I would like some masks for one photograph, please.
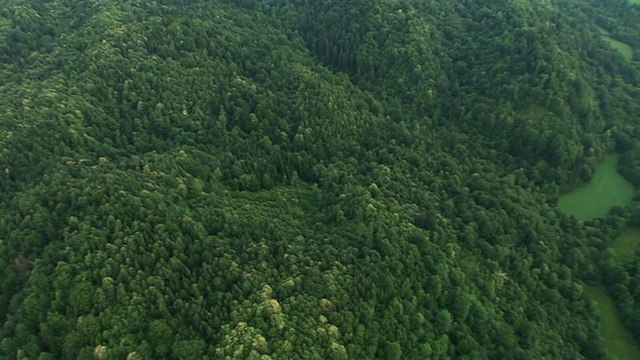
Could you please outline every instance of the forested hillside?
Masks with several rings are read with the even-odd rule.
[[[638,8],[623,1],[591,1],[261,0],[4,0],[0,12],[0,308],[0,358],[28,359],[607,359],[594,302],[583,292],[583,285],[605,282],[625,296],[626,315],[640,314],[636,266],[611,256],[606,245],[625,224],[640,223],[640,206],[617,210],[607,218],[581,223],[556,209],[557,195],[587,181],[605,152],[620,151],[628,179],[640,187],[638,129],[640,71],[637,57],[628,63],[599,36],[597,24],[639,49]]]

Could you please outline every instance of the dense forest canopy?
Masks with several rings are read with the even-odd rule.
[[[640,152],[638,127],[640,71],[637,55],[628,62],[600,36],[598,26],[640,51],[640,7],[623,1],[493,1],[121,0],[5,0],[0,11],[0,165],[0,357],[23,359],[340,359],[355,358],[412,359],[607,359],[594,302],[584,293],[584,284],[607,284],[634,335],[640,336],[639,252],[622,260],[606,249],[609,242],[626,225],[640,224],[640,205],[618,208],[607,217],[582,223],[556,209],[557,196],[586,182],[606,152],[620,152],[622,173],[640,187]]]

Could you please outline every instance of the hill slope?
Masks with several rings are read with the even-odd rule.
[[[21,359],[296,358],[304,359],[385,358],[510,358],[605,359],[594,303],[583,293],[581,281],[599,281],[597,266],[608,240],[621,225],[621,216],[581,225],[561,213],[552,205],[560,190],[572,188],[589,177],[597,160],[613,146],[633,156],[632,130],[639,76],[635,63],[627,63],[599,39],[587,4],[570,14],[546,1],[445,1],[434,4],[417,1],[168,1],[91,1],[29,2],[10,0],[1,12],[2,77],[0,160],[4,168],[0,209],[0,316],[2,320],[0,354]]]

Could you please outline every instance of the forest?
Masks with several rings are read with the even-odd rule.
[[[589,181],[601,159],[610,151],[621,154],[620,173],[640,188],[640,7],[623,0],[321,0],[4,0],[0,12],[0,341],[0,359],[32,359],[614,359],[603,344],[598,309],[585,290],[586,285],[606,285],[630,331],[640,339],[640,250],[619,258],[607,246],[626,226],[640,225],[640,200],[593,221],[579,221],[557,209],[558,196]],[[637,51],[629,62],[600,36],[599,27]]]

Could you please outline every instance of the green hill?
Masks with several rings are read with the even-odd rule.
[[[638,37],[640,29],[621,15],[639,12],[626,2],[474,1],[138,0],[87,1],[6,0],[0,12],[0,297],[0,358],[30,359],[606,359],[595,306],[582,287],[605,280],[627,298],[622,306],[633,314],[633,269],[606,253],[607,242],[626,224],[640,219],[634,206],[583,225],[556,208],[558,194],[586,182],[607,150],[620,151],[628,180],[640,186],[638,132],[640,70],[636,59],[626,61],[602,39],[597,26]]]

